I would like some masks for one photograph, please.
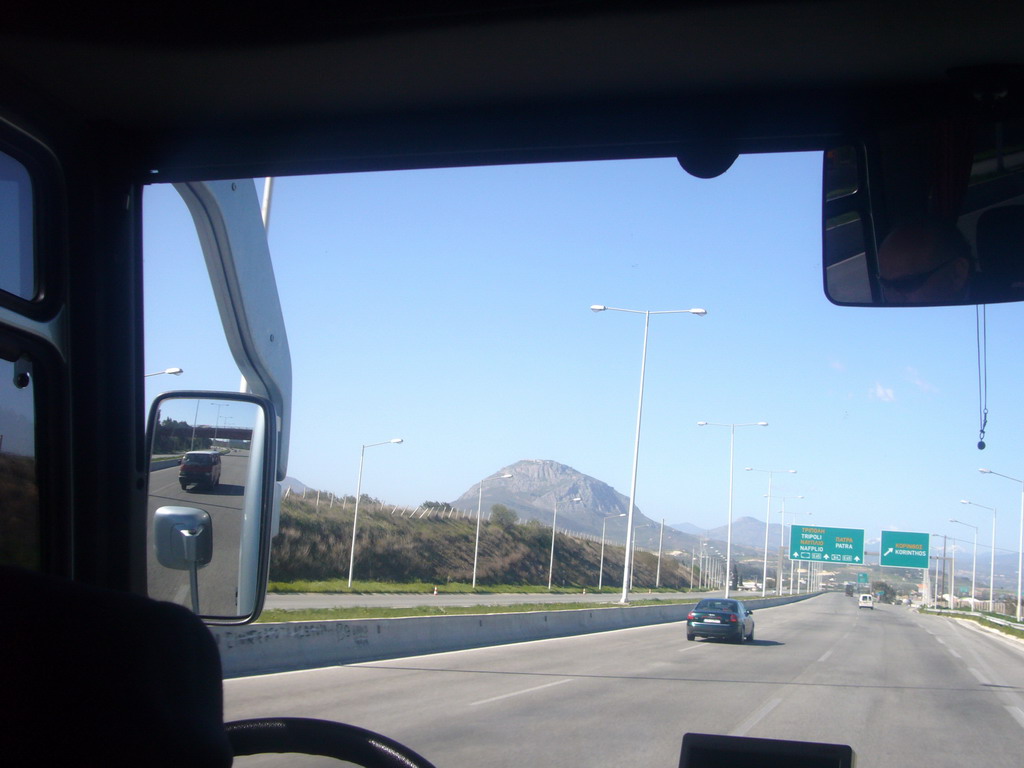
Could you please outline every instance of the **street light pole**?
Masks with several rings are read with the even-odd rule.
[[[166,374],[171,375],[179,376],[183,373],[183,369],[174,367],[176,368],[168,368],[162,371],[158,371],[153,373],[144,374],[144,377],[149,377]]]
[[[1021,506],[1019,536],[1018,555],[1018,572],[1016,606],[1016,621],[1020,624],[1022,616],[1022,564],[1022,558],[1024,558],[1024,481],[992,471],[988,469],[979,469],[979,472],[986,474],[992,474],[1000,476],[1018,483],[1021,485]]]
[[[780,544],[778,554],[776,594],[782,596],[783,574],[783,555],[785,544],[785,503],[788,498],[803,499],[801,494],[796,496],[790,496],[774,497],[781,499],[782,503],[780,514],[781,525],[780,534]],[[791,559],[790,580],[790,594],[792,591],[792,561]],[[772,496],[769,496],[769,503],[770,505]]]
[[[951,518],[950,522],[964,525],[974,530],[972,571],[971,592],[972,610],[976,608],[976,581],[977,547],[977,539],[979,527],[956,519]]]
[[[768,426],[767,422],[746,423],[740,424],[733,423],[729,424],[714,423],[703,421],[699,421],[697,426],[721,426],[730,428],[729,480],[726,560],[725,565],[726,572],[725,595],[727,599],[730,595],[730,588],[732,581],[732,564],[731,551],[733,508],[734,466],[734,452],[735,428],[749,426]]]
[[[795,470],[767,470],[750,467],[746,467],[744,471],[755,471],[768,473],[769,477],[769,482],[767,500],[764,547],[763,571],[762,586],[762,598],[766,598],[766,587],[768,555],[769,533],[770,528],[769,524],[770,518],[772,483],[774,473],[782,473],[782,472],[794,474],[798,472]]]
[[[472,581],[472,587],[475,591],[477,576],[478,556],[480,535],[481,523],[482,494],[483,486],[485,481],[481,480],[479,485],[478,504],[476,527]],[[497,476],[497,479],[507,479],[513,476],[507,473]]]
[[[388,444],[398,444],[403,442],[403,438],[395,438],[390,440],[372,444],[365,444],[361,446],[359,469],[357,480],[357,485],[354,509],[354,514],[352,534],[348,580],[348,587],[352,588],[353,578],[355,547],[359,507],[361,498],[361,484],[363,471],[365,448]]]
[[[590,309],[595,312],[618,311],[636,314],[643,314],[645,318],[640,377],[640,382],[630,489],[629,506],[627,510],[627,536],[625,544],[625,558],[622,593],[619,603],[628,603],[631,556],[632,525],[636,498],[636,486],[641,428],[649,321],[651,314],[670,314],[685,313],[703,316],[707,314],[705,309],[693,308],[686,310],[669,310],[665,311],[635,310],[610,307],[603,305],[591,305]]]
[[[632,545],[633,549],[633,556],[630,562],[629,579],[629,586],[631,590],[633,587],[633,575],[635,567],[635,552],[637,547],[636,542],[635,530],[646,527],[650,527],[650,524],[640,524],[634,529],[634,533]]]
[[[655,589],[660,588],[660,577],[661,565],[663,546],[663,542],[665,522],[664,517],[661,522],[659,538],[659,547],[657,565]]]
[[[599,578],[598,591],[601,591],[603,587],[603,564],[605,549],[605,528],[607,520],[616,517],[625,517],[627,513],[619,513],[616,514],[605,516],[602,521],[602,528],[601,549],[599,571]]]
[[[997,513],[996,509],[975,503],[968,500],[960,500],[960,503],[975,506],[992,511],[993,515],[992,522],[991,545],[989,595],[989,608],[990,612],[994,611],[994,572],[996,525]]]
[[[552,590],[553,569],[554,555],[555,539],[557,528],[557,506],[558,502],[556,497],[554,503],[554,508],[552,532],[550,561],[549,566],[549,571],[548,590]],[[581,497],[577,496],[568,500],[571,502],[578,502],[582,501]]]

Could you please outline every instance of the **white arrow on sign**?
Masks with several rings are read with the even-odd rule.
[[[892,553],[893,553],[894,549],[891,547],[884,553],[883,553],[882,557],[885,557]]]

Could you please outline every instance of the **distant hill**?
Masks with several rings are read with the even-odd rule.
[[[297,479],[287,475],[285,479],[282,483],[282,490],[286,488],[290,488],[292,493],[302,494],[304,492],[311,489],[309,487]]]
[[[605,519],[607,541],[624,542],[626,518],[617,516],[627,513],[629,498],[606,483],[553,460],[522,460],[502,468],[483,480],[483,509],[486,514],[494,504],[502,504],[515,512],[524,521],[535,520],[547,526],[551,525],[556,501],[558,506],[557,528],[600,536]],[[657,550],[661,523],[648,518],[637,508],[634,518],[638,546]],[[698,537],[666,525],[663,547],[665,551],[683,550],[690,552],[698,542]],[[481,484],[476,484],[451,503],[457,509],[476,510]],[[511,474],[512,478],[502,479],[503,474]],[[580,497],[579,503],[571,500]]]

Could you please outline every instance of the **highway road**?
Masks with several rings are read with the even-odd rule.
[[[977,764],[992,768],[1019,768],[1024,740],[1024,645],[947,618],[920,615],[904,607],[880,605],[874,610],[858,609],[854,600],[836,592],[794,604],[756,611],[756,642],[740,646],[714,641],[686,642],[682,625],[662,625],[583,636],[225,681],[225,717],[229,720],[263,716],[302,716],[342,721],[378,731],[409,745],[441,768],[478,768],[482,766],[676,766],[683,733],[700,732],[850,744],[855,749],[857,768],[936,768]],[[236,760],[237,765],[337,765],[316,757],[300,763],[289,757],[258,756]]]
[[[246,479],[250,454],[246,449],[222,455],[221,483],[213,489],[199,488],[184,490],[179,486],[177,465],[151,471],[147,516],[148,590],[151,597],[191,607],[188,572],[165,568],[158,563],[153,547],[153,520],[156,509],[162,506],[178,506],[198,508],[210,513],[214,536],[214,557],[208,565],[199,570],[200,609],[202,613],[217,615],[236,615],[236,588],[238,577],[239,542]]]

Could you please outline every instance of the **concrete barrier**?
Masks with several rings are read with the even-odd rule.
[[[657,606],[612,606],[573,610],[377,619],[266,623],[234,627],[211,627],[220,652],[225,678],[335,665],[512,643],[683,621],[694,603]],[[784,597],[743,601],[752,609],[757,610],[805,599],[814,595]]]

